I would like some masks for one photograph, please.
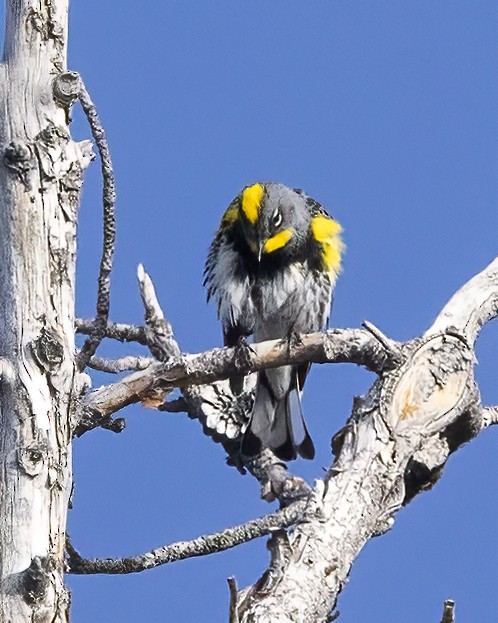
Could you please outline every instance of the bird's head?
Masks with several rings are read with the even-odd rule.
[[[281,184],[271,183],[259,184],[259,183],[245,188],[239,196],[239,215],[242,231],[251,250],[257,257],[259,261],[274,253],[289,252],[298,247],[305,238],[310,226],[311,214],[306,204],[306,198],[300,193]]]
[[[319,203],[298,189],[292,189],[282,184],[274,183],[256,183],[243,189],[227,209],[222,219],[221,230],[236,230],[244,239],[250,252],[259,263],[271,258],[317,257],[321,268],[335,278],[341,270],[341,260],[344,247],[341,237],[342,226],[328,214]]]

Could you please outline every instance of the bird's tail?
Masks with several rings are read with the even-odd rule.
[[[313,459],[316,451],[306,426],[302,411],[298,373],[295,367],[286,366],[281,368],[260,372],[256,389],[255,402],[251,419],[242,441],[241,452],[247,456],[253,456],[261,453],[264,448],[268,447],[274,452],[276,456],[286,461],[295,459],[299,453],[302,458]]]

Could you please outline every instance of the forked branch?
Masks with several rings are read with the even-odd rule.
[[[59,87],[65,83],[76,83],[79,87],[77,92],[80,103],[89,123],[100,157],[103,182],[103,247],[99,270],[96,315],[93,325],[93,330],[85,342],[79,354],[78,364],[81,371],[85,368],[89,360],[95,353],[104,336],[109,315],[110,303],[110,276],[112,268],[115,248],[116,227],[115,208],[116,199],[115,182],[110,152],[103,126],[99,118],[97,111],[83,82],[77,74],[73,72],[59,76]]]
[[[106,417],[131,404],[146,400],[151,390],[162,390],[165,394],[175,387],[183,388],[194,385],[203,385],[226,379],[233,375],[247,374],[269,368],[305,362],[320,363],[336,363],[349,362],[364,366],[368,369],[379,372],[389,366],[390,362],[382,345],[368,331],[357,329],[335,329],[322,333],[316,333],[301,336],[300,342],[291,344],[286,340],[275,340],[254,344],[241,362],[237,348],[217,348],[207,352],[194,355],[183,355],[171,362],[153,364],[144,371],[130,375],[115,384],[102,387],[91,393],[85,398],[85,408],[93,414],[88,421],[89,429],[98,426],[100,418]]]
[[[473,375],[474,357],[473,346],[479,327],[498,314],[498,259],[494,262],[457,292],[422,338],[403,346],[405,361],[394,369],[385,371],[364,397],[355,401],[352,414],[344,429],[334,438],[335,461],[323,481],[316,484],[312,498],[316,503],[315,511],[309,504],[302,521],[289,536],[284,548],[276,541],[273,546],[271,565],[257,585],[238,593],[237,616],[240,623],[263,622],[283,623],[307,620],[320,622],[328,620],[354,560],[369,539],[386,531],[393,525],[396,512],[417,494],[432,486],[441,475],[448,456],[497,419],[495,408],[482,409]]]
[[[88,430],[130,403],[147,400],[151,391],[167,393],[174,387],[182,388],[186,397],[196,387],[214,387],[232,375],[245,375],[270,367],[307,362],[349,362],[363,365],[380,375],[364,398],[356,398],[349,421],[333,440],[335,460],[325,477],[303,495],[308,499],[292,503],[285,510],[300,508],[300,514],[285,526],[299,520],[291,534],[275,533],[270,542],[272,562],[263,576],[254,586],[239,593],[236,607],[232,597],[231,616],[241,622],[325,621],[330,614],[355,558],[369,539],[390,529],[398,510],[420,492],[433,485],[440,476],[449,455],[488,426],[498,421],[498,410],[494,407],[483,408],[473,375],[474,343],[479,326],[498,314],[498,264],[498,259],[455,294],[433,325],[421,338],[401,344],[392,341],[370,324],[365,330],[337,330],[302,336],[300,341],[272,341],[251,345],[242,358],[237,348],[218,349],[195,355],[178,354],[164,362],[157,362],[111,386],[101,388],[85,397]],[[113,561],[83,562],[74,554],[70,563],[73,572],[124,573],[136,571],[191,555],[201,555],[226,548],[271,532],[263,523],[250,522],[248,531],[240,526],[206,539],[166,547],[135,558]],[[281,527],[282,514],[269,515]],[[231,437],[236,445],[240,427]],[[469,305],[469,297],[474,301],[475,307]],[[188,407],[189,398],[182,405]]]

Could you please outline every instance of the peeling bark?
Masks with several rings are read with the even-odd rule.
[[[52,0],[42,3],[31,0],[9,0],[7,4],[7,23],[4,60],[0,68],[0,148],[2,152],[0,175],[0,352],[11,372],[3,375],[0,406],[0,620],[15,623],[29,621],[57,623],[68,620],[68,595],[63,583],[66,514],[71,486],[71,420],[78,384],[75,375],[74,346],[74,286],[76,217],[83,171],[91,158],[88,143],[75,144],[69,136],[65,109],[54,102],[52,91],[54,76],[66,67],[67,0]]]
[[[346,426],[334,439],[333,447],[336,458],[326,477],[317,483],[302,521],[291,533],[271,541],[272,563],[258,583],[238,593],[236,610],[239,623],[297,623],[303,621],[324,622],[328,621],[354,561],[368,540],[392,528],[397,511],[417,494],[433,485],[440,476],[449,455],[491,423],[496,422],[496,409],[482,409],[479,392],[474,380],[474,343],[480,326],[498,314],[498,258],[456,293],[424,336],[403,346],[404,363],[380,375],[365,397],[355,401],[352,414]]]
[[[241,623],[322,623],[336,619],[335,604],[353,563],[367,541],[391,529],[397,512],[419,493],[433,486],[441,475],[449,455],[488,426],[498,423],[498,407],[483,407],[474,377],[474,343],[481,325],[498,315],[498,258],[454,295],[424,336],[404,343],[393,342],[370,323],[364,323],[366,331],[349,329],[302,336],[300,340],[263,342],[244,348],[242,358],[239,349],[219,349],[195,355],[181,354],[149,282],[148,296],[143,273],[141,280],[142,295],[148,314],[144,335],[162,363],[150,364],[145,371],[130,375],[115,385],[103,387],[84,397],[85,409],[94,409],[87,422],[79,422],[83,433],[127,404],[141,400],[166,411],[186,410],[190,416],[200,418],[206,433],[223,443],[233,464],[247,469],[262,482],[264,499],[278,499],[285,513],[299,511],[292,519],[294,527],[285,531],[289,515],[279,513],[215,534],[168,546],[130,558],[86,560],[73,550],[68,561],[72,573],[131,573],[186,557],[222,550],[267,533],[271,524],[270,566],[253,586],[237,592],[234,578],[230,582],[230,621]],[[249,412],[230,393],[225,378],[283,364],[302,361],[360,363],[377,372],[378,378],[364,397],[357,397],[345,427],[331,440],[335,459],[326,476],[311,489],[294,477],[267,450],[252,462],[245,462],[237,447]],[[183,388],[184,398],[169,403],[157,404],[174,385]],[[125,334],[139,336],[143,329],[128,326]],[[453,616],[453,605],[448,600],[445,610]],[[250,385],[246,397],[250,401]]]
[[[66,73],[67,0],[8,0],[4,59],[0,66],[0,619],[13,623],[61,623],[68,620],[68,594],[64,586],[66,516],[71,487],[71,438],[101,425],[119,433],[125,420],[111,418],[115,412],[136,401],[167,410],[163,400],[173,387],[183,388],[184,398],[174,404],[202,422],[203,430],[226,447],[230,463],[255,475],[262,484],[262,496],[269,501],[277,499],[283,508],[270,516],[187,542],[182,542],[127,559],[86,561],[70,546],[67,562],[74,573],[129,573],[192,556],[206,555],[270,533],[271,564],[256,584],[238,592],[234,578],[230,580],[230,621],[241,623],[316,623],[334,620],[333,609],[355,559],[368,540],[389,530],[399,509],[439,479],[449,455],[487,426],[498,423],[498,407],[483,408],[473,375],[474,342],[481,325],[498,314],[498,259],[455,294],[423,337],[399,345],[367,322],[362,329],[336,330],[304,336],[290,342],[276,340],[234,349],[219,349],[195,355],[182,354],[160,307],[150,280],[143,270],[138,271],[146,314],[145,328],[109,323],[109,280],[114,244],[114,190],[112,169],[103,130],[87,92],[82,96],[78,74]],[[253,372],[286,364],[305,362],[348,362],[366,366],[379,376],[365,397],[356,398],[347,425],[332,439],[335,459],[326,476],[310,488],[267,450],[250,462],[239,455],[239,440],[251,408]],[[104,249],[101,263],[96,319],[77,323],[79,331],[90,336],[76,362],[74,342],[74,288],[76,219],[83,171],[93,157],[88,142],[73,143],[68,130],[69,107],[79,95],[101,152],[104,183]],[[93,355],[105,336],[146,344],[156,360],[133,357],[110,363]],[[90,393],[81,369],[88,364],[112,372],[129,368],[146,368]],[[247,374],[246,390],[237,400],[230,394],[226,378]],[[454,621],[454,603],[446,601],[443,621]]]
[[[78,435],[95,427],[114,413],[131,404],[147,400],[152,393],[156,398],[167,395],[173,388],[207,384],[226,379],[235,374],[248,373],[292,363],[313,362],[317,363],[344,362],[356,363],[378,372],[390,365],[390,357],[381,343],[367,331],[358,329],[334,329],[323,333],[303,335],[298,343],[290,344],[285,340],[275,340],[251,345],[244,349],[242,358],[239,348],[218,348],[208,352],[191,355],[184,354],[164,363],[155,363],[143,371],[132,374],[115,384],[101,387],[86,396],[84,420],[78,430]],[[240,434],[240,425],[233,436]],[[234,401],[231,394],[227,399]]]

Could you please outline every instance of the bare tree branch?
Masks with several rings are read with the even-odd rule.
[[[129,356],[114,360],[102,358],[94,355],[88,362],[87,366],[95,370],[114,374],[119,372],[135,370],[134,371],[144,370],[150,366],[155,360],[149,357],[137,357]]]
[[[311,492],[311,488],[304,479],[291,473],[285,464],[280,461],[269,449],[265,449],[262,454],[248,461],[246,457],[244,465],[250,472],[262,484],[261,497],[269,503],[277,499],[281,506],[285,506],[297,499],[307,499]],[[239,443],[237,449],[237,454],[239,454]]]
[[[391,528],[396,512],[418,493],[431,487],[439,478],[449,455],[497,418],[495,407],[482,411],[479,393],[473,377],[474,354],[473,345],[479,327],[498,313],[498,274],[496,260],[456,293],[424,337],[403,345],[404,362],[393,369],[384,371],[364,398],[356,398],[348,424],[334,437],[333,448],[336,458],[326,477],[315,485],[302,521],[286,539],[272,540],[272,562],[259,582],[239,594],[237,611],[240,623],[326,621],[346,580],[353,561],[369,539]]]
[[[459,290],[455,294],[445,306],[426,335],[447,331],[454,327],[459,334],[471,345],[473,345],[480,329],[484,323],[497,316],[498,312],[498,257],[482,271],[470,280]]]
[[[67,562],[69,574],[128,574],[142,571],[173,562],[193,557],[202,556],[226,550],[268,534],[275,530],[290,526],[298,522],[306,505],[306,501],[297,501],[290,506],[261,518],[209,535],[202,536],[190,541],[184,541],[158,548],[146,553],[131,557],[111,559],[97,559],[89,560],[82,558],[69,542],[67,548]]]
[[[147,342],[144,327],[120,323],[108,322],[104,330],[104,337],[116,340],[122,342],[136,342],[146,346]],[[76,332],[82,334],[91,335],[96,331],[95,323],[95,319],[85,319],[77,318],[75,324]]]
[[[147,370],[132,374],[115,384],[101,387],[88,395],[85,400],[86,409],[93,412],[92,419],[98,427],[99,417],[105,417],[129,405],[145,399],[150,391],[160,389],[166,393],[176,386],[181,388],[192,385],[202,385],[229,378],[233,375],[247,374],[264,369],[290,364],[307,362],[318,363],[340,363],[349,362],[364,366],[371,370],[380,372],[387,366],[389,361],[382,346],[369,332],[357,329],[335,329],[322,333],[303,335],[299,343],[291,344],[286,340],[272,340],[252,345],[245,361],[241,362],[237,348],[219,348],[196,355],[183,355],[177,360],[170,363],[159,363],[151,365]]]
[[[73,432],[77,437],[100,425],[115,431],[116,425],[111,415],[129,404],[140,401],[150,406],[163,408],[161,398],[176,385],[181,386],[193,383],[213,383],[197,387],[190,385],[183,390],[186,409],[190,417],[198,418],[203,425],[205,432],[223,445],[228,454],[228,463],[238,468],[242,473],[247,468],[261,483],[261,496],[268,501],[279,500],[283,507],[293,500],[306,497],[311,489],[302,478],[293,475],[281,461],[269,450],[251,460],[243,462],[240,452],[240,436],[246,426],[252,406],[252,394],[250,390],[237,397],[233,396],[226,381],[213,382],[217,379],[296,361],[352,361],[380,371],[391,364],[382,344],[369,331],[355,330],[332,330],[325,334],[314,334],[302,337],[300,342],[274,341],[252,345],[245,353],[245,357],[242,361],[238,349],[218,349],[199,355],[185,355],[166,364],[153,364],[144,372],[134,374],[113,385],[101,388],[86,396],[80,421]],[[118,430],[122,430],[122,420],[119,420]]]
[[[79,354],[78,363],[80,370],[85,368],[89,360],[95,353],[101,341],[105,335],[105,328],[108,322],[110,303],[110,276],[115,248],[116,227],[115,220],[115,204],[116,200],[115,181],[110,152],[105,133],[95,107],[83,82],[80,77],[79,101],[87,118],[100,156],[103,181],[103,248],[99,271],[96,313],[94,324],[94,333],[87,338]]]
[[[142,301],[145,309],[145,332],[148,346],[152,354],[160,361],[167,361],[178,358],[181,353],[179,346],[175,339],[171,325],[165,317],[157,298],[153,284],[151,279],[140,263],[137,270],[137,273]]]

